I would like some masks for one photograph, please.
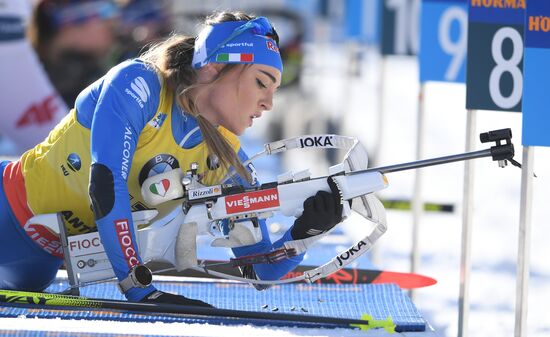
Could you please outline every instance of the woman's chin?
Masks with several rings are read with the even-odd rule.
[[[238,136],[241,136],[248,127],[246,126],[233,126],[229,127],[224,127],[228,130],[234,134]]]

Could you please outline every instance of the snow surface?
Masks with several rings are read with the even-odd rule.
[[[363,57],[362,78],[344,78],[345,69],[343,59],[335,58],[333,50],[307,71],[306,86],[315,104],[304,105],[315,114],[327,114],[344,122],[343,135],[357,136],[368,147],[376,167],[415,160],[417,101],[419,89],[416,62],[410,58],[392,58],[387,61],[383,105],[380,104],[378,84],[381,62],[373,53]],[[512,166],[502,169],[488,159],[477,159],[475,163],[475,181],[472,244],[471,296],[468,336],[512,336],[514,332],[517,252],[520,203],[521,170]],[[421,260],[418,272],[438,279],[437,285],[415,291],[415,304],[440,336],[456,336],[458,327],[459,270],[462,212],[463,163],[454,163],[423,169],[423,198],[428,201],[454,204],[456,209],[453,214],[427,213],[421,218],[420,241]],[[36,330],[130,334],[139,335],[220,336],[224,335],[257,336],[350,336],[383,335],[383,331],[320,330],[289,329],[245,326],[233,327],[209,325],[90,322],[16,318],[0,320],[0,330]],[[547,193],[550,189],[550,149],[537,147],[535,151],[534,170],[537,175],[533,184],[532,223],[528,321],[528,336],[549,336],[550,288],[548,284],[550,265],[547,260],[550,253],[548,220],[550,216],[549,198]],[[438,157],[464,152],[466,128],[465,87],[460,84],[428,83],[425,94],[425,142],[423,158]],[[408,271],[413,219],[410,212],[388,210],[388,231],[379,242],[374,256],[378,267],[398,271]],[[516,160],[521,161],[521,114],[478,110],[477,117],[477,133],[507,127],[512,128],[516,149]],[[410,198],[413,190],[414,170],[388,174],[390,185],[380,196]],[[384,112],[381,149],[377,149],[378,125],[378,111],[383,106]],[[267,129],[267,122],[259,120],[249,136],[256,137]],[[292,169],[307,167],[314,162],[301,158],[302,165],[290,157],[284,163],[293,162]],[[357,229],[347,224],[343,231],[352,236]],[[272,113],[285,113],[286,106]],[[295,119],[299,115],[285,115],[285,118]],[[476,150],[487,148],[478,143]]]

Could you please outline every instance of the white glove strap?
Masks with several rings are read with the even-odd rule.
[[[320,235],[318,235],[309,237],[304,239],[298,240],[289,241],[285,242],[283,246],[284,246],[285,249],[294,249],[296,252],[296,254],[300,254],[304,252],[310,247],[318,241],[324,237],[329,234],[330,230]]]

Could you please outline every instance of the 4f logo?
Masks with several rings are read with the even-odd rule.
[[[55,103],[56,95],[52,94],[53,95],[48,96],[43,100],[30,106],[23,114],[16,123],[17,128],[29,126],[34,124],[39,125],[49,123],[53,120],[55,112],[60,107]]]
[[[333,140],[333,136],[323,135],[325,136],[312,136],[304,137],[299,139],[301,148],[310,147],[334,147]]]

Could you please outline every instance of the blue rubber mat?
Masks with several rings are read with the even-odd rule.
[[[55,332],[35,331],[5,330],[0,330],[0,336],[19,337],[83,337],[135,337],[135,335],[130,336],[124,333],[116,334],[97,333],[81,332],[63,332],[57,331]],[[164,337],[162,335],[158,335],[141,335],[138,337]],[[170,335],[163,335],[167,337]]]
[[[238,310],[287,313],[360,319],[363,314],[367,314],[378,320],[383,320],[390,317],[396,326],[396,331],[425,331],[426,323],[414,305],[401,289],[392,284],[341,285],[295,284],[275,286],[265,291],[258,291],[248,285],[236,283],[206,282],[168,282],[158,281],[154,284],[161,290],[181,294],[188,297],[203,300],[219,308]],[[154,314],[150,315],[106,310],[73,310],[35,309],[15,307],[0,307],[0,317],[16,317],[22,315],[29,317],[51,318],[58,317],[68,319],[88,319],[130,321],[153,321],[222,324],[243,324],[243,320],[224,318],[185,317],[176,315]],[[113,282],[88,286],[81,289],[81,295],[92,298],[123,299]],[[68,283],[64,281],[56,283],[48,288],[47,292],[58,292],[66,289]],[[277,322],[256,320],[249,323],[256,325],[277,325]],[[310,322],[301,326],[311,326]]]

